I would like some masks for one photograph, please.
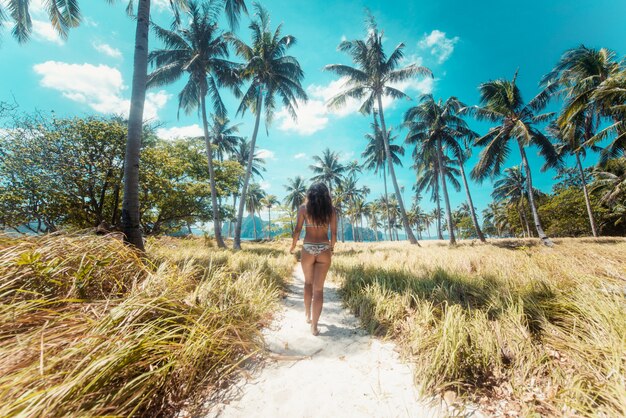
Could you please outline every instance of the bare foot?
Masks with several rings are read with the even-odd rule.
[[[311,323],[311,319],[310,318],[306,318],[306,323],[310,324]]]
[[[320,331],[319,330],[315,325],[315,328],[312,324],[311,329],[311,331],[312,335],[316,336],[319,335]]]

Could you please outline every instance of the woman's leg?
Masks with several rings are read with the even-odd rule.
[[[317,326],[322,309],[323,303],[323,296],[324,282],[331,263],[331,251],[325,251],[316,257],[313,274],[313,298],[311,330],[314,336],[319,333]]]
[[[314,270],[315,256],[312,255],[303,250],[301,252],[301,264],[305,279],[304,290],[304,300],[305,314],[307,322],[311,322],[311,303],[312,299],[314,274]]]

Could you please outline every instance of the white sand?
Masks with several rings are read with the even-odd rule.
[[[327,280],[325,290],[325,302],[319,323],[320,335],[316,337],[310,334],[310,326],[305,321],[303,301],[303,275],[299,263],[294,271],[293,283],[289,287],[283,310],[277,314],[275,321],[265,334],[269,352],[269,360],[262,368],[247,379],[241,379],[218,404],[211,405],[208,417],[430,417],[449,416],[452,411],[447,409],[444,403],[420,397],[413,382],[413,374],[410,366],[401,362],[393,344],[370,337],[366,332],[359,328],[358,320],[343,307],[335,285]],[[467,412],[459,416],[470,416]]]

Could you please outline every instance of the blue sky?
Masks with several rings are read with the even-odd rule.
[[[501,77],[510,78],[519,67],[518,83],[527,101],[538,92],[538,80],[556,63],[563,50],[582,44],[613,49],[621,58],[626,50],[626,2],[616,0],[576,1],[555,0],[505,1],[364,1],[296,1],[264,0],[263,5],[269,10],[274,25],[283,22],[283,33],[295,35],[298,42],[289,52],[298,58],[305,71],[304,86],[312,99],[300,107],[300,120],[295,124],[280,110],[267,135],[262,131],[256,143],[267,160],[267,172],[262,184],[267,191],[283,197],[285,178],[301,175],[309,178],[311,157],[327,147],[340,153],[344,162],[360,158],[371,119],[356,112],[354,103],[339,111],[328,111],[324,102],[340,90],[341,83],[333,75],[322,70],[328,63],[349,63],[348,57],[335,49],[343,38],[354,39],[363,35],[364,9],[370,8],[384,32],[388,51],[400,42],[405,42],[407,62],[417,62],[432,69],[435,77],[432,81],[418,78],[402,87],[414,100],[422,93],[432,92],[436,97],[456,96],[468,104],[477,104],[479,83]],[[42,0],[32,0],[35,33],[31,42],[21,47],[10,37],[6,29],[2,31],[0,75],[0,100],[9,101],[14,97],[23,110],[54,110],[58,116],[116,113],[127,111],[132,71],[134,24],[124,13],[125,1],[111,6],[100,0],[80,1],[85,21],[64,40],[55,35],[37,6]],[[147,116],[163,125],[162,136],[198,134],[198,117],[194,114],[177,116],[176,95],[182,83],[149,92],[146,108]],[[389,126],[399,127],[404,112],[414,101],[388,102],[385,114]],[[404,167],[396,169],[399,181],[405,188],[405,199],[409,198],[415,175],[410,168],[411,149],[407,149]],[[541,162],[533,150],[531,159],[536,187],[549,192],[554,172],[538,173]],[[252,129],[252,117],[235,118],[236,100],[224,92],[231,118],[240,123],[241,135],[250,136]],[[475,205],[482,210],[490,200],[491,182],[487,181],[480,185],[472,183]],[[170,23],[165,0],[153,0],[153,19],[163,25]],[[382,179],[365,172],[360,181],[372,190],[371,199],[382,193]],[[465,198],[465,192],[451,194],[452,206],[457,207]],[[482,135],[490,126],[470,120],[470,125]],[[237,34],[248,40],[247,16]],[[519,164],[519,154],[512,152],[508,166]],[[434,205],[425,197],[423,206],[427,211]],[[475,151],[468,168],[474,165],[479,149]],[[591,156],[585,165],[595,162]],[[150,47],[159,46],[153,39]],[[407,133],[401,130],[399,140]]]

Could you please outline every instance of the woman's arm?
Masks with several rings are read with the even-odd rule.
[[[336,210],[333,209],[333,213],[332,213],[330,225],[331,233],[331,248],[334,249],[335,244],[337,240],[337,221]]]
[[[292,244],[290,250],[291,254],[294,251],[301,232],[304,221],[304,214],[303,207],[299,207],[298,212],[296,226],[294,232]]]

